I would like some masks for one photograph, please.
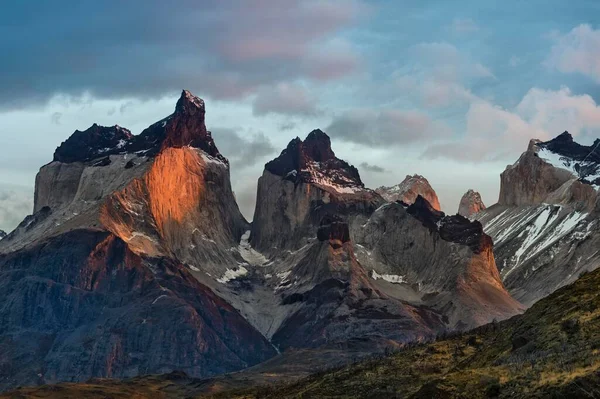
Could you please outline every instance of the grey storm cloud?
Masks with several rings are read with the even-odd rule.
[[[379,173],[384,173],[388,171],[384,168],[380,166],[374,164],[366,163],[368,162],[363,162],[359,165],[360,169],[368,171],[366,172]]]
[[[60,2],[11,2],[4,5],[0,18],[0,51],[3,55],[0,83],[0,108],[14,108],[41,104],[59,92],[76,97],[86,92],[101,98],[139,97],[156,98],[185,88],[219,99],[232,99],[254,93],[263,86],[300,79],[329,80],[354,71],[358,63],[353,47],[334,38],[340,31],[350,27],[363,13],[364,5],[358,0],[215,0],[170,2],[139,0],[124,1],[108,0],[72,3]]]
[[[296,126],[296,123],[292,122],[288,122],[281,124],[279,127],[280,130],[285,131],[293,130]]]
[[[391,109],[379,111],[368,109],[364,110],[356,110],[336,116],[326,130],[333,136],[346,141],[370,147],[379,147],[383,148],[396,145],[408,144],[427,140],[445,135],[449,129],[443,125],[435,122],[427,115],[418,111],[410,111]]]
[[[232,165],[237,166],[252,166],[267,156],[275,153],[276,149],[271,142],[268,137],[261,132],[254,133],[249,137],[243,137],[237,133],[234,129],[226,128],[212,128],[212,135],[221,153],[228,158]]]
[[[253,104],[253,111],[254,115],[264,115],[273,113],[291,116],[314,116],[321,113],[316,106],[316,100],[310,96],[308,92],[304,87],[285,83],[282,83],[274,87],[266,88],[260,91],[256,97]]]

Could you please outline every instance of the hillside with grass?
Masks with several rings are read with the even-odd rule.
[[[582,276],[574,284],[565,287],[537,303],[524,314],[503,322],[489,324],[467,333],[440,338],[434,342],[416,344],[386,355],[314,374],[294,382],[267,385],[250,374],[238,373],[237,381],[245,381],[246,385],[237,383],[234,389],[223,380],[222,384],[191,379],[182,374],[145,377],[121,381],[111,380],[96,380],[86,384],[63,384],[24,389],[1,396],[8,398],[128,397],[147,398],[189,397],[240,398],[375,398],[388,397],[411,398],[507,398],[524,397],[547,398],[600,398],[600,269]]]

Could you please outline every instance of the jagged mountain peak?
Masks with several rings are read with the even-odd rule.
[[[138,135],[133,135],[129,130],[117,125],[106,127],[94,123],[91,127],[84,131],[77,130],[64,142],[59,146],[55,152],[53,160],[64,163],[87,162],[112,155],[127,153],[135,153],[141,155],[154,156],[165,148],[190,146],[201,149],[209,155],[227,164],[227,159],[220,154],[210,133],[205,127],[205,104],[203,100],[195,96],[191,92],[184,90],[176,104],[174,113],[151,125]],[[105,166],[111,162],[107,159],[106,162],[101,162],[98,166]]]
[[[316,129],[308,134],[303,144],[305,153],[312,159],[317,162],[324,162],[336,157],[332,149],[330,137],[325,133],[319,129]]]
[[[577,143],[571,134],[566,131],[553,139],[545,142],[540,142],[535,145],[538,153],[543,159],[545,155],[548,158],[549,152],[559,157],[559,165],[554,165],[556,159],[548,159],[553,165],[575,171],[583,180],[589,173],[591,164],[594,163],[595,171],[600,161],[600,150],[598,147],[599,140],[597,138],[592,145],[588,146]]]
[[[461,198],[458,210],[458,214],[468,218],[479,212],[486,209],[486,207],[482,200],[480,193],[470,188]]]
[[[203,100],[195,96],[184,89],[176,105],[174,114],[161,122],[159,124],[157,133],[163,136],[161,149],[172,147],[180,147],[189,146],[201,149],[209,155],[227,163],[226,158],[221,155],[215,144],[211,134],[207,129],[205,123],[205,104]],[[158,124],[154,124],[150,129]]]
[[[338,193],[350,193],[364,189],[364,185],[356,168],[345,161],[336,157],[331,147],[331,141],[328,135],[321,130],[317,129],[309,133],[304,141],[297,137],[291,141],[279,156],[265,165],[265,169],[276,176],[280,176],[295,183],[310,183],[318,185],[326,189],[331,189]]]
[[[194,95],[188,90],[183,90],[180,97],[177,102],[175,112],[188,113],[205,112],[205,104],[204,100]]]
[[[436,192],[431,186],[428,180],[424,176],[417,174],[412,175],[407,175],[401,183],[390,187],[382,186],[374,190],[389,202],[401,201],[407,204],[413,204],[419,195],[427,200],[436,210],[440,210],[441,208]]]

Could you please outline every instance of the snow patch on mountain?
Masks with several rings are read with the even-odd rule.
[[[249,264],[253,266],[262,266],[268,263],[269,261],[264,255],[252,248],[249,242],[251,231],[249,230],[242,235],[238,249],[238,251],[243,259]]]
[[[301,172],[309,173],[311,182],[325,189],[332,189],[338,193],[351,194],[365,190],[362,186],[356,184],[356,181],[342,173],[335,173],[335,170],[328,170],[325,174],[319,162],[313,161],[312,162],[308,162],[307,167],[302,169]]]
[[[400,275],[386,274],[378,274],[374,269],[371,273],[371,277],[375,280],[381,279],[391,283],[397,284],[404,283],[406,282],[405,277]]]
[[[238,268],[234,269],[227,269],[222,277],[216,280],[220,283],[225,284],[230,281],[246,275],[247,275],[248,271],[244,266],[240,265]]]

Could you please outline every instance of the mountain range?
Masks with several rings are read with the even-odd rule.
[[[283,370],[297,363],[294,373],[281,373],[283,377],[306,375],[317,363],[322,367],[336,366],[334,352],[344,361],[383,352],[511,318],[598,265],[597,188],[600,181],[598,142],[589,147],[577,144],[567,132],[548,142],[533,140],[518,161],[502,172],[499,202],[487,208],[473,189],[464,194],[456,215],[442,213],[436,193],[425,178],[415,174],[394,187],[366,188],[358,169],[336,156],[329,135],[318,129],[291,141],[279,156],[267,163],[257,185],[257,201],[252,223],[242,216],[231,188],[229,164],[205,124],[206,104],[199,98],[183,90],[173,113],[135,135],[121,126],[94,126],[74,133],[56,149],[52,162],[42,167],[36,177],[33,213],[0,242],[0,389],[107,378],[121,379],[153,374],[181,373],[191,379],[212,378],[211,389],[220,383],[217,376],[241,370],[272,370],[273,363]],[[324,357],[313,362],[298,362],[298,352],[311,359]]]

